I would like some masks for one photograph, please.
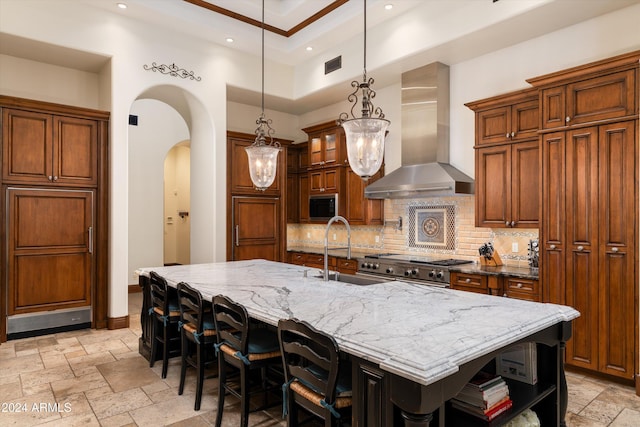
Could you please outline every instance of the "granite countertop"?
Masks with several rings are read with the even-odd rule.
[[[474,263],[448,267],[450,272],[458,272],[472,274],[479,274],[499,276],[508,276],[534,280],[538,280],[539,274],[538,269],[526,267],[518,267],[505,265],[501,266],[488,266],[475,263]]]
[[[304,277],[308,268],[290,264],[261,260],[241,261],[138,269],[138,274],[147,276],[151,270],[163,276],[172,287],[182,280],[200,290],[204,297],[210,299],[217,294],[223,294],[244,305],[253,318],[275,326],[280,318],[298,318],[335,337],[342,351],[376,363],[383,369],[424,385],[432,384],[457,372],[461,365],[563,321],[570,321],[580,315],[574,308],[559,305],[537,303],[509,298],[503,298],[397,281],[361,286],[332,281],[326,282],[312,276]]]

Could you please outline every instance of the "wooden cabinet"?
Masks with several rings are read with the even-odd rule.
[[[339,193],[343,188],[343,183],[344,179],[343,176],[345,169],[344,167],[334,167],[330,168],[313,170],[309,171],[310,194],[332,194]]]
[[[538,139],[531,141],[480,148],[476,149],[476,227],[496,227],[537,228],[539,224],[539,213],[540,209],[539,198],[539,178],[540,174],[539,145]]]
[[[309,185],[307,169],[308,159],[307,142],[287,146],[287,190],[286,194],[287,204],[287,223],[308,222],[309,214],[308,209]]]
[[[346,159],[346,148],[344,142],[344,131],[341,126],[337,125],[335,121],[324,123],[303,129],[309,136],[308,166],[311,168],[336,166],[345,164]]]
[[[482,145],[512,142],[536,138],[539,125],[539,112],[537,91],[529,89],[481,101],[465,104],[476,112],[476,145]]]
[[[474,274],[458,272],[450,272],[450,285],[451,289],[460,290],[484,294],[489,294],[488,279],[487,275],[479,274]]]
[[[291,141],[278,140],[285,149],[278,157],[277,173],[273,184],[263,192],[255,189],[250,177],[247,156],[244,148],[252,144],[254,140],[254,135],[228,131],[227,143],[227,176],[229,184],[227,188],[227,260],[240,260],[260,258],[278,261],[285,259],[286,243],[287,200],[289,187],[285,181],[287,176],[287,148]]]
[[[541,301],[539,281],[534,279],[522,278],[506,276],[502,278],[502,282],[503,296],[506,297],[539,302]]]
[[[541,273],[544,301],[570,305],[580,311],[581,316],[573,321],[573,336],[566,346],[566,362],[571,365],[631,380],[637,370],[637,338],[634,332],[638,326],[637,299],[637,258],[638,190],[637,173],[638,163],[637,106],[631,98],[638,99],[637,78],[640,51],[530,80],[542,86],[541,105],[545,130],[542,136],[542,188]]]
[[[309,174],[307,173],[300,173],[298,176],[299,187],[298,185],[299,197],[298,199],[299,203],[299,217],[298,219],[300,223],[307,223],[310,221],[309,200],[310,193]]]
[[[618,119],[633,115],[636,110],[635,89],[635,70],[625,70],[601,76],[572,82],[567,84],[546,88],[541,91],[542,115],[542,129],[552,129],[614,119]]]
[[[0,251],[2,263],[6,268],[6,279],[0,283],[0,293],[8,297],[7,301],[0,305],[0,342],[5,341],[14,321],[23,328],[32,316],[42,318],[44,311],[56,315],[56,311],[72,309],[87,313],[93,327],[103,328],[108,326],[107,308],[108,278],[109,192],[108,141],[109,113],[101,111],[5,96],[0,96],[2,162],[0,202],[2,206],[0,234],[6,244]]]
[[[540,175],[539,144],[537,135],[539,118],[538,93],[534,88],[464,104],[476,112],[476,151],[475,155],[476,171],[476,227],[498,227],[535,228],[539,226],[540,207],[539,203],[540,183]]]
[[[7,183],[22,183],[67,186],[96,187],[98,180],[98,141],[99,125],[95,120],[57,115],[18,109],[4,108],[2,116],[3,124],[3,181]]]
[[[322,270],[324,267],[324,258],[323,254],[317,254],[291,251],[288,254],[288,262],[292,264],[301,265]],[[330,270],[332,270],[347,274],[355,274],[357,269],[357,260],[333,256],[328,256],[328,266]]]
[[[384,220],[384,200],[380,199],[369,199],[364,197],[364,190],[366,186],[374,182],[383,176],[383,168],[367,181],[365,181],[358,175],[349,168],[347,168],[346,175],[346,196],[345,201],[346,207],[345,212],[345,216],[351,225],[366,225],[383,224]]]

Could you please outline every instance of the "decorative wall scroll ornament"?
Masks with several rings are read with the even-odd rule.
[[[173,63],[170,65],[161,64],[163,65],[158,65],[154,61],[151,66],[145,65],[143,66],[145,70],[150,70],[154,72],[159,72],[163,74],[167,74],[173,77],[180,77],[184,79],[188,79],[197,81],[201,81],[201,77],[195,76],[193,71],[188,71],[182,68],[180,68]]]

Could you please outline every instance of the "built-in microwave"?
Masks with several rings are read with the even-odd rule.
[[[328,195],[311,195],[309,201],[309,210],[310,220],[323,221],[328,220],[337,215],[338,215],[338,194],[332,194]]]

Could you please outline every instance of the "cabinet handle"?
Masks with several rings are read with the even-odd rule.
[[[556,249],[556,245],[552,244],[551,244],[549,248],[550,250],[554,250]]]
[[[522,288],[523,284],[522,286],[522,283],[517,283],[516,287],[518,288]]]
[[[504,292],[503,297],[508,297],[508,295],[509,294],[505,293]]]
[[[235,244],[237,248],[239,245],[239,225],[236,225],[235,228]]]
[[[54,176],[53,179],[54,182],[58,180],[58,176]]]
[[[465,283],[470,283],[471,281],[471,279],[470,278],[466,278],[465,281]]]
[[[506,138],[509,138],[510,136],[509,132],[506,133]]]
[[[88,235],[89,243],[88,241],[89,250],[89,254],[92,254],[93,252],[93,227],[90,226],[88,229]]]
[[[613,247],[612,250],[612,252],[617,253],[619,250],[619,248],[617,247]]]
[[[516,222],[512,220],[510,224],[511,227],[514,227],[516,224]]]
[[[51,181],[53,181],[53,177],[52,176],[48,176],[48,180]]]
[[[513,130],[510,135],[512,139],[515,135],[515,133]]]
[[[577,250],[579,251],[583,251],[584,249],[585,248],[581,245],[579,246],[577,246]]]
[[[571,118],[568,116],[566,116],[565,121],[565,122],[569,123],[567,122],[570,122]]]
[[[506,227],[509,227],[510,223],[509,221],[506,221],[505,224]]]

